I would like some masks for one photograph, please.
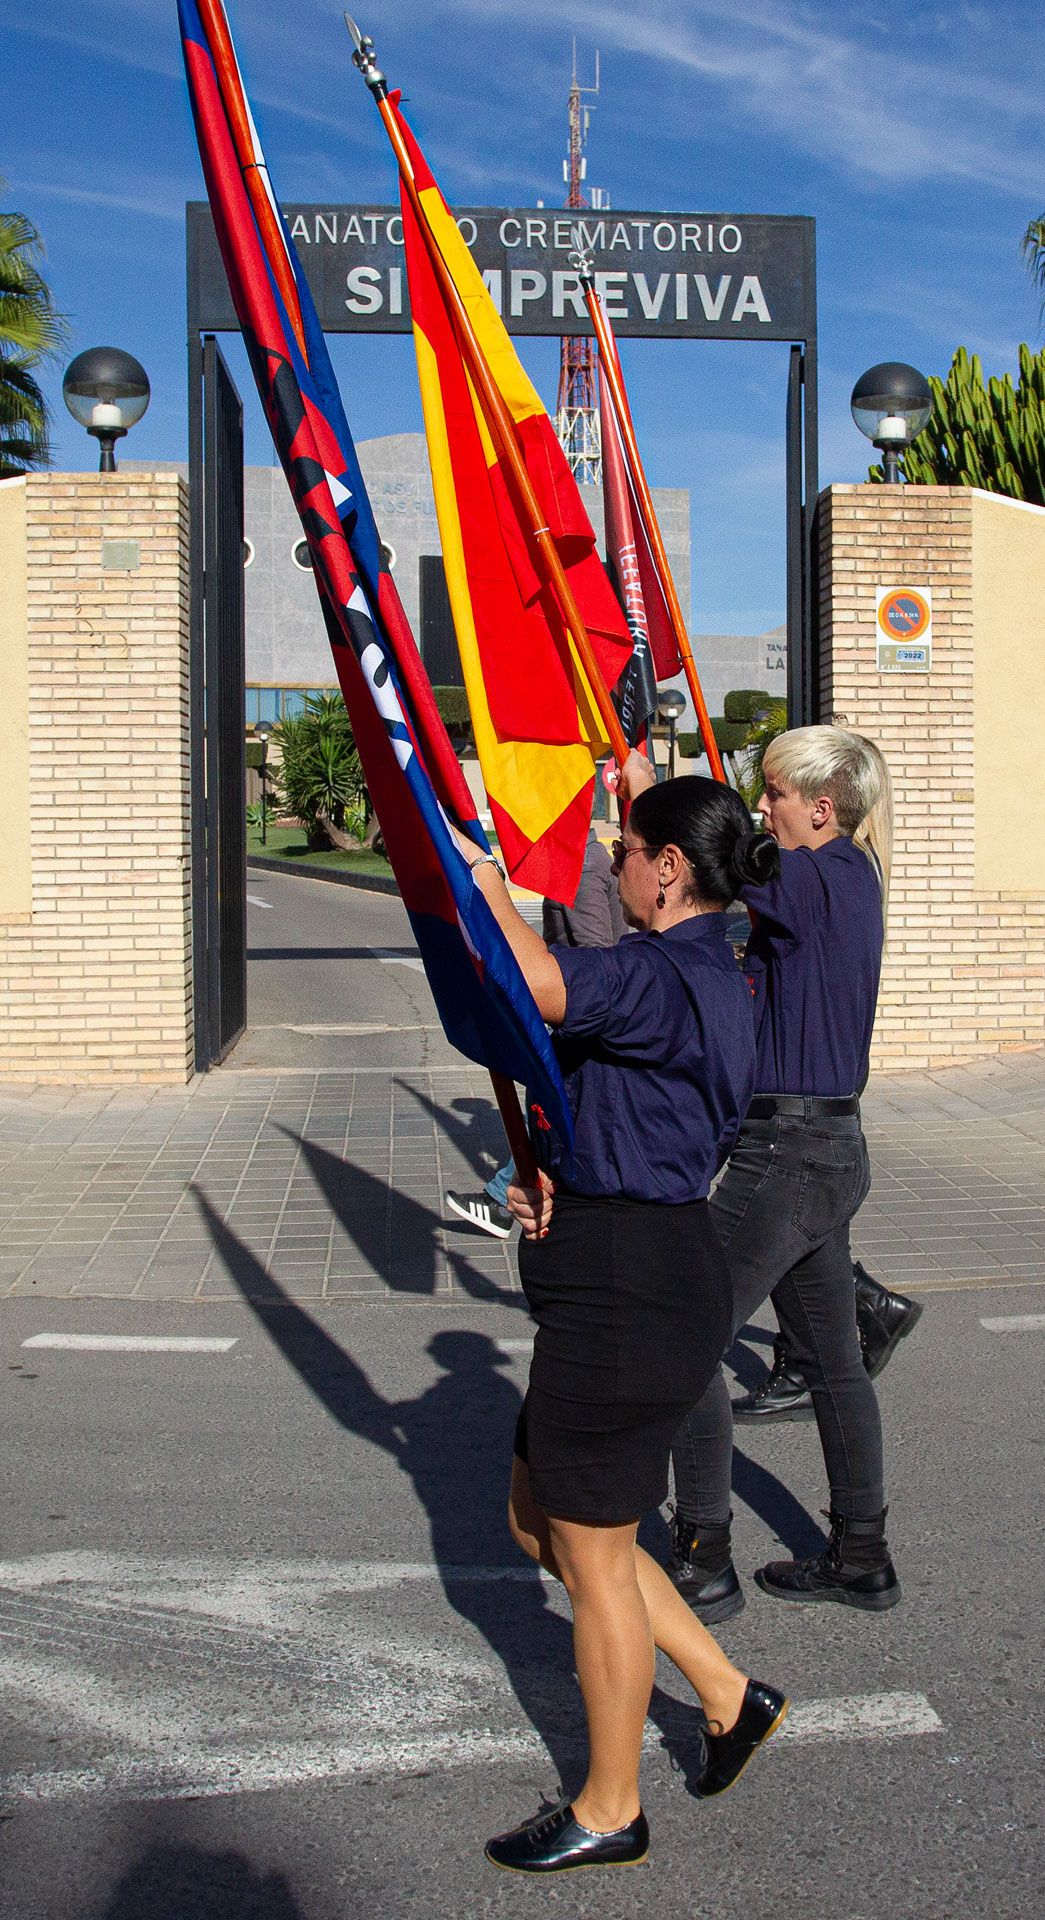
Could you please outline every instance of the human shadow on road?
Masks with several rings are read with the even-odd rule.
[[[436,1334],[426,1348],[441,1370],[438,1379],[414,1400],[382,1397],[355,1360],[302,1306],[294,1304],[198,1190],[196,1198],[223,1264],[260,1323],[312,1393],[345,1430],[388,1452],[410,1478],[428,1519],[433,1556],[449,1605],[479,1632],[501,1662],[524,1714],[540,1735],[564,1783],[577,1783],[585,1749],[584,1713],[574,1676],[571,1625],[550,1603],[549,1588],[511,1541],[505,1516],[513,1437],[522,1395],[505,1373],[509,1361],[486,1334],[447,1329]],[[704,1724],[697,1703],[677,1702],[656,1688],[649,1714],[682,1767]],[[346,1546],[353,1535],[346,1519]]]
[[[438,1237],[445,1225],[441,1216],[416,1199],[389,1186],[388,1182],[283,1126],[278,1129],[299,1146],[319,1188],[339,1223],[371,1267],[394,1291],[432,1296],[436,1292],[442,1246]],[[523,1295],[498,1285],[457,1250],[452,1261],[456,1281],[473,1299],[525,1308]]]
[[[172,1840],[162,1840],[147,1846],[138,1859],[124,1870],[105,1907],[100,1920],[306,1920],[283,1874],[256,1868],[244,1854],[232,1849],[217,1851]]]

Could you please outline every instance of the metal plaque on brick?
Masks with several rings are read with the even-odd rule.
[[[881,673],[928,673],[931,667],[932,651],[932,597],[929,585],[904,583],[880,587],[877,594],[876,617],[877,668]]]

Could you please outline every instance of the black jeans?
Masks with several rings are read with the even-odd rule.
[[[863,1365],[856,1323],[849,1224],[871,1185],[866,1147],[858,1116],[806,1119],[781,1117],[745,1123],[711,1203],[713,1220],[731,1268],[734,1336],[770,1293],[793,1359],[809,1384],[828,1472],[832,1511],[862,1520],[880,1514],[884,1505],[881,1423],[875,1391]],[[732,1414],[722,1367],[677,1434],[672,1454],[677,1505],[684,1516],[706,1526],[726,1522],[730,1509]]]

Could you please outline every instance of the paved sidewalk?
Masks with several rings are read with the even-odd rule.
[[[389,1294],[486,1299],[517,1288],[512,1248],[443,1218],[444,1187],[475,1187],[497,1163],[504,1143],[486,1076],[464,1063],[420,1069],[376,1067],[345,1072],[217,1071],[183,1090],[92,1091],[54,1088],[0,1088],[0,1293],[173,1299],[272,1298],[277,1288],[296,1300]],[[854,1249],[887,1282],[914,1288],[1045,1283],[1045,1054],[1044,1050],[930,1076],[876,1077],[863,1104],[875,1184],[855,1226]]]

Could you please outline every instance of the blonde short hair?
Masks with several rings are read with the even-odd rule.
[[[763,759],[764,774],[810,802],[825,794],[832,800],[839,831],[866,851],[881,878],[884,917],[887,905],[893,841],[893,802],[891,773],[876,743],[837,724],[790,729],[770,742]]]

